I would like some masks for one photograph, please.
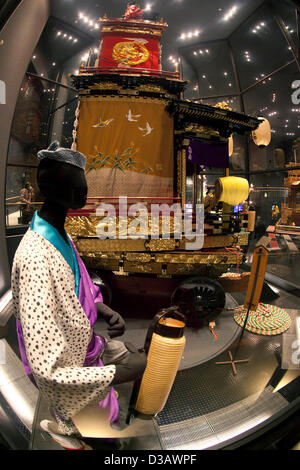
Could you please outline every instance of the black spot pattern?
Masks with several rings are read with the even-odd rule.
[[[55,409],[55,413],[61,431],[67,434],[73,434],[75,429],[70,419],[86,406],[103,400],[107,394],[115,373],[115,366],[97,367],[83,367],[87,350],[92,334],[90,324],[75,293],[75,284],[73,272],[61,254],[51,243],[35,232],[29,229],[23,238],[15,255],[12,271],[12,287],[15,317],[20,321],[23,331],[27,357],[32,371],[40,391],[51,407]]]

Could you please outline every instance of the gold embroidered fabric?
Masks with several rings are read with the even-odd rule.
[[[86,169],[89,191],[88,196],[121,196],[141,196],[166,197],[173,196],[174,153],[173,144],[173,120],[165,109],[166,101],[157,99],[100,97],[94,98],[81,98],[79,121],[77,135],[77,149],[87,157],[87,165]]]

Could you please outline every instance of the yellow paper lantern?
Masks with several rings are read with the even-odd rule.
[[[271,140],[271,127],[269,121],[264,118],[260,117],[257,119],[261,120],[261,124],[259,126],[256,130],[252,132],[252,138],[254,142],[258,147],[262,148],[266,147],[270,144]]]
[[[216,180],[215,187],[215,196],[217,200],[229,205],[237,205],[248,199],[250,191],[249,183],[246,179],[238,177],[228,176],[230,177],[219,178]]]

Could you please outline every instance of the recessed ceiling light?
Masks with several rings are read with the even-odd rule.
[[[237,6],[233,6],[224,17],[224,21],[227,21],[232,18],[237,11]]]

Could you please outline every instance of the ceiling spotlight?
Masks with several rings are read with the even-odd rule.
[[[227,21],[232,18],[237,11],[237,6],[235,6],[231,8],[224,17],[224,21]]]

